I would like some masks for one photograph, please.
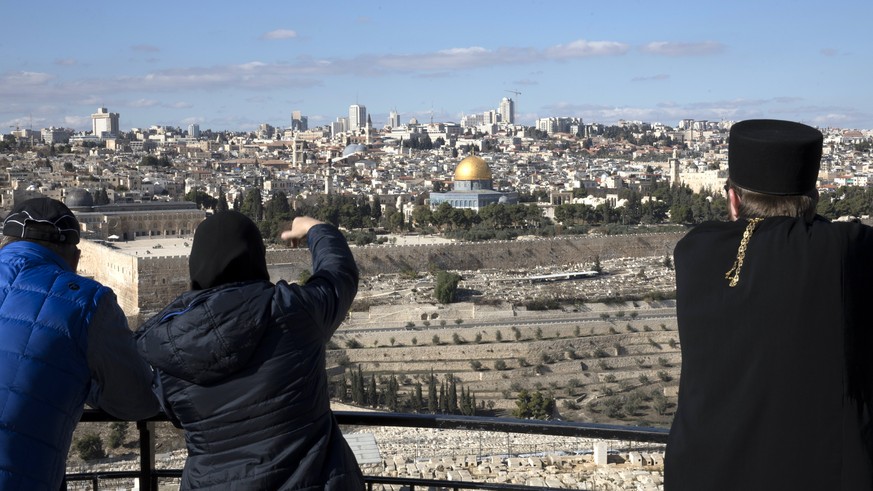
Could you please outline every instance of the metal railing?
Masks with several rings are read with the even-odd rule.
[[[667,442],[668,429],[659,428],[572,422],[470,416],[349,411],[334,411],[338,424],[345,426],[405,427],[531,434],[662,444]],[[157,491],[159,479],[178,478],[182,476],[182,469],[157,469],[155,465],[155,440],[154,423],[169,421],[162,415],[136,422],[139,435],[139,471],[114,471],[75,473],[66,474],[62,490],[67,490],[67,482],[91,482],[91,489],[98,491],[102,480],[135,478],[139,480],[139,489],[145,491]],[[437,488],[457,490],[464,489],[473,489],[509,491],[538,491],[546,488],[509,484],[365,475],[365,482],[371,491],[376,484],[391,486],[404,487],[410,490]],[[119,420],[102,411],[85,410],[81,422],[113,422]]]

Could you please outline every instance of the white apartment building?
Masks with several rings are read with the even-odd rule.
[[[515,106],[514,101],[510,98],[504,97],[501,101],[498,110],[502,123],[515,124]]]
[[[367,114],[366,107],[362,105],[354,104],[349,107],[349,129],[354,130],[365,127],[367,122]]]
[[[400,118],[399,114],[395,111],[391,111],[389,114],[389,123],[387,124],[393,128],[397,128],[401,126],[400,122]]]
[[[347,118],[338,117],[336,121],[331,123],[330,127],[331,131],[331,136],[333,137],[343,133],[350,129],[350,124]]]
[[[107,109],[108,108],[100,107],[97,112],[91,115],[92,123],[92,135],[99,138],[106,136],[114,136],[118,134],[119,130],[119,113],[109,113]]]
[[[60,143],[68,143],[70,139],[71,134],[69,130],[62,128],[57,128],[52,127],[48,128],[41,129],[41,139],[48,145]]]

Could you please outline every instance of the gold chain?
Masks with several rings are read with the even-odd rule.
[[[745,230],[739,246],[736,259],[732,267],[725,275],[725,279],[729,280],[729,286],[734,287],[738,284],[740,273],[744,260],[748,243],[756,227],[764,218],[751,218]]]

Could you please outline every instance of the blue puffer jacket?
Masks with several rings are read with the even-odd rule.
[[[108,290],[95,282],[76,275],[62,258],[42,246],[24,241],[8,244],[0,250],[0,489],[57,490],[62,479],[73,432],[81,416],[89,390],[91,378],[87,360],[87,327],[100,297]]]
[[[313,275],[304,286],[258,281],[231,284],[183,294],[157,316],[147,321],[136,334],[139,351],[160,372],[161,396],[165,411],[185,432],[188,455],[183,474],[182,489],[237,490],[363,490],[362,474],[330,411],[325,368],[325,345],[349,309],[357,289],[357,268],[343,236],[333,227],[319,224],[309,231],[309,242],[313,257]]]

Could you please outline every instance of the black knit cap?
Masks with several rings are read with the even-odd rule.
[[[257,280],[269,280],[265,255],[265,248],[259,228],[246,216],[233,210],[214,214],[199,224],[195,231],[189,262],[189,270],[192,290],[202,290],[228,283]]]
[[[67,245],[73,245],[78,244],[80,237],[80,228],[79,223],[69,208],[60,201],[43,197],[26,200],[16,205],[5,219],[3,223],[3,235],[31,240],[36,240]]]
[[[742,121],[731,126],[729,142],[729,174],[731,182],[742,188],[764,194],[779,195],[801,195],[814,190],[820,166],[823,137],[822,133],[814,128],[800,123],[787,121],[762,119]]]

